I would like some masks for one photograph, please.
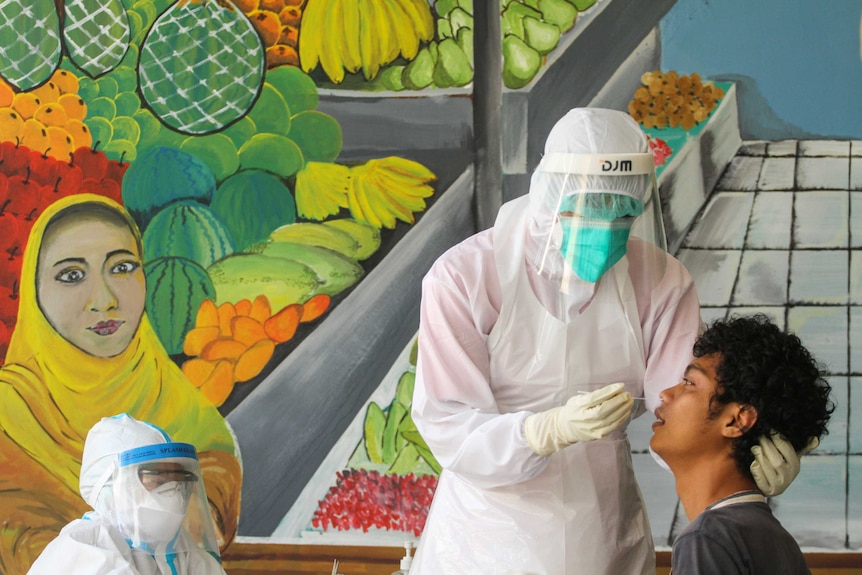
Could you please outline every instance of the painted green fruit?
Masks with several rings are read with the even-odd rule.
[[[296,114],[308,110],[315,110],[319,103],[319,97],[317,87],[311,77],[296,66],[279,66],[266,71],[265,82],[273,86],[284,99],[288,106],[291,114]]]
[[[468,59],[468,62],[473,63],[474,59],[473,32],[470,28],[461,28],[456,36],[456,40]]]
[[[193,261],[177,257],[166,257],[150,261],[143,266],[147,285],[146,308],[149,321],[161,342],[169,354],[177,354],[182,352],[182,345],[186,334],[194,325],[197,311],[204,299],[216,299],[216,290],[214,285],[206,271]]]
[[[578,12],[577,8],[571,4],[566,0],[539,0],[539,8],[542,14],[542,19],[546,22],[554,24],[563,32],[565,32],[572,28],[577,18]]]
[[[281,241],[271,241],[251,246],[246,252],[251,253],[257,253],[272,257],[283,258],[300,262],[313,269],[323,282],[316,292],[334,296],[344,291],[358,282],[364,274],[364,269],[352,259],[332,250],[323,247],[295,242]]]
[[[400,476],[410,473],[419,475],[419,467],[422,462],[422,458],[416,446],[409,443],[400,448],[392,464],[386,471],[389,474]]]
[[[596,3],[596,0],[568,0],[580,11],[585,11]]]
[[[116,97],[120,90],[118,81],[114,78],[113,74],[100,77],[95,80],[99,87],[99,96],[110,98],[112,99]]]
[[[152,217],[166,205],[172,202],[185,199],[196,200],[204,204],[210,204],[216,187],[216,182],[212,170],[203,162],[194,156],[176,149],[162,147],[149,150],[132,162],[124,175],[122,189],[123,203],[144,231]]]
[[[541,12],[524,4],[517,2],[511,2],[502,13],[502,19],[501,26],[503,35],[514,35],[523,40],[525,34],[523,23],[524,18],[528,16],[538,19],[542,18]]]
[[[438,43],[438,58],[434,68],[433,77],[434,84],[439,87],[464,86],[472,80],[473,72],[469,59],[455,39],[447,38]]]
[[[143,18],[139,12],[132,10],[127,10],[127,16],[129,24],[130,34],[130,44],[137,45],[142,41],[146,33],[147,29],[144,24]]]
[[[396,91],[404,90],[404,86],[402,81],[403,65],[391,65],[381,70],[378,77],[382,86],[389,90]]]
[[[554,24],[540,21],[530,17],[525,17],[524,21],[525,39],[526,43],[542,55],[547,54],[555,48],[559,42],[561,33],[559,28]]]
[[[386,416],[378,404],[372,401],[368,405],[364,422],[364,444],[369,460],[374,463],[383,463],[383,432],[386,422]]]
[[[402,75],[402,82],[405,88],[409,90],[419,90],[428,87],[433,82],[434,60],[431,54],[430,49],[426,46],[419,50],[416,57],[408,64],[404,68]]]
[[[145,148],[149,148],[158,136],[161,130],[161,124],[157,118],[147,109],[139,109],[132,117],[139,124],[140,132],[139,148],[142,152]]]
[[[257,128],[253,120],[250,119],[248,115],[243,117],[220,132],[231,139],[237,149],[238,149],[246,142],[257,132]]]
[[[116,68],[123,59],[128,48],[131,37],[131,31],[126,9],[120,0],[64,0],[64,23],[63,30],[65,47],[70,59],[81,69],[92,77],[100,76]]]
[[[148,261],[164,257],[181,257],[193,261],[202,267],[207,268],[216,261],[234,253],[234,246],[227,228],[219,217],[207,206],[192,200],[183,200],[166,206],[152,218],[143,235],[144,254]]]
[[[139,49],[137,44],[130,44],[128,49],[121,63],[121,66],[126,66],[136,68],[139,58]],[[136,82],[137,85],[137,79]]]
[[[154,140],[148,145],[148,149],[158,148],[162,147],[167,148],[178,149],[182,143],[187,137],[187,135],[176,131],[161,123],[158,119],[160,125],[160,129]]]
[[[440,40],[451,37],[453,36],[451,24],[447,19],[442,18],[437,21],[437,38]]]
[[[404,405],[394,401],[389,407],[387,414],[387,418],[383,433],[382,452],[384,462],[389,463],[395,462],[396,457],[407,442],[402,438],[398,432],[399,427],[408,412]],[[418,459],[418,453],[416,453],[414,459]]]
[[[201,136],[190,136],[183,141],[179,149],[193,155],[201,160],[209,166],[213,172],[217,181],[221,181],[233,174],[239,169],[239,156],[237,148],[229,137],[220,132]]]
[[[539,53],[515,35],[506,35],[503,40],[503,56],[504,60],[503,71],[504,86],[513,89],[522,88],[528,84],[539,70],[542,61]]]
[[[78,95],[87,102],[99,96],[99,85],[92,79],[86,76],[79,77]]]
[[[286,101],[275,87],[266,82],[262,86],[259,97],[247,115],[254,123],[258,133],[269,133],[287,136],[291,130],[291,111]]]
[[[406,407],[410,407],[412,403],[412,398],[415,385],[415,373],[411,371],[405,371],[400,377],[396,387],[395,401]],[[415,365],[415,361],[413,361],[412,365]]]
[[[113,129],[114,127],[113,139],[123,139],[128,141],[135,145],[140,141],[141,131],[139,124],[131,117],[127,116],[118,116],[112,121]]]
[[[113,139],[113,126],[110,120],[103,117],[95,116],[85,118],[84,122],[90,131],[92,139],[92,148],[101,148]]]
[[[342,146],[342,132],[339,123],[330,115],[314,110],[310,110],[291,116],[291,126],[290,139],[294,141],[301,151],[304,161],[330,162],[335,160],[341,152]]]
[[[125,91],[119,93],[114,100],[117,116],[133,116],[140,108],[140,104],[141,104],[139,96],[134,91]]]
[[[255,101],[263,79],[265,63],[264,50],[260,37],[244,13],[229,3],[211,2],[177,2],[158,17],[142,43],[138,68],[141,94],[149,107],[163,122],[181,132],[189,134],[202,134],[216,131],[246,114]]]
[[[236,253],[213,264],[207,270],[215,288],[217,303],[230,302],[234,303],[244,299],[252,300],[259,295],[264,295],[269,299],[272,309],[279,310],[288,305],[305,302],[316,293],[323,282],[310,267],[296,261],[257,254]]]
[[[451,10],[458,6],[458,0],[435,0],[434,8],[438,16],[442,18],[447,16]]]
[[[138,86],[138,77],[137,72],[133,67],[125,65],[119,65],[111,72],[110,76],[116,81],[118,92],[134,92]]]
[[[381,244],[381,240],[380,229],[367,223],[350,218],[340,218],[323,222],[323,225],[332,227],[348,234],[357,242],[358,246],[355,253],[349,256],[361,261],[369,257],[378,250]]]
[[[263,170],[242,170],[223,181],[217,188],[210,206],[226,225],[234,241],[235,248],[239,251],[243,251],[250,246],[264,241],[273,231],[282,226],[294,223],[296,219],[296,204],[290,189],[275,175]]]
[[[281,135],[269,133],[260,133],[255,135],[239,148],[238,154],[240,170],[266,170],[285,178],[292,176],[298,172],[304,165],[304,156],[298,145],[291,139]]]
[[[137,157],[137,148],[135,144],[129,140],[114,138],[101,148],[108,158],[120,162],[133,162]]]
[[[473,21],[472,16],[460,7],[456,7],[449,13],[448,18],[452,34],[457,34],[458,30],[465,27],[473,29]]]
[[[87,117],[101,117],[111,121],[116,117],[117,113],[116,105],[112,97],[100,96],[88,102],[87,103]]]
[[[46,82],[58,67],[61,59],[60,21],[54,0],[4,0],[0,6],[0,76],[21,91],[28,91]]]
[[[279,227],[270,234],[269,239],[274,242],[289,241],[319,246],[335,251],[347,257],[356,259],[359,248],[357,240],[347,232],[323,224],[310,222],[301,222]]]

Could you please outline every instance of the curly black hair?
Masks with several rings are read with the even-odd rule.
[[[718,353],[717,378],[718,388],[710,400],[710,408],[716,415],[721,406],[734,402],[750,405],[756,409],[758,415],[756,424],[733,443],[733,457],[739,470],[751,479],[749,467],[753,460],[751,447],[772,430],[779,432],[799,451],[814,438],[819,438],[828,432],[826,426],[835,407],[829,399],[831,388],[824,378],[824,371],[796,335],[782,332],[766,315],[757,314],[752,316],[734,316],[729,319],[714,321],[696,341],[693,349],[695,358]]]

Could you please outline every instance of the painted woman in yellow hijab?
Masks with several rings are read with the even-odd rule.
[[[18,320],[0,374],[0,574],[23,575],[47,543],[71,520],[89,510],[78,494],[82,449],[88,430],[103,417],[124,412],[165,429],[176,441],[194,444],[198,451],[211,510],[224,547],[233,539],[237,527],[242,472],[236,444],[225,419],[185,378],[161,345],[144,312],[146,287],[142,266],[141,235],[128,213],[115,202],[97,195],[81,194],[64,198],[48,207],[34,224],[23,259]]]

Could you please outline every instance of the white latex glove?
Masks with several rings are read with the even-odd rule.
[[[525,421],[525,436],[532,450],[539,455],[546,456],[574,443],[599,439],[607,435],[625,423],[632,411],[633,401],[631,393],[624,391],[624,383],[615,383],[586,394],[576,395],[569,399],[565,405],[528,416]]]
[[[783,493],[796,477],[800,471],[801,457],[820,445],[816,437],[798,453],[789,441],[781,435],[773,431],[768,435],[760,437],[759,444],[750,448],[755,459],[750,466],[750,470],[755,481],[761,492],[768,496],[775,496]]]

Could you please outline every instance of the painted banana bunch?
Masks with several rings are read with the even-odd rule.
[[[311,71],[320,65],[329,78],[336,84],[344,80],[345,72],[355,73],[361,70],[367,80],[374,79],[381,67],[401,56],[408,60],[415,58],[422,42],[430,41],[434,35],[434,20],[427,0],[308,0],[302,19],[302,40],[300,44],[300,60],[305,71]]]
[[[295,190],[298,214],[307,219],[320,220],[337,213],[342,208],[348,208],[353,218],[378,228],[394,228],[397,220],[412,224],[415,220],[413,213],[423,211],[426,206],[425,199],[433,195],[433,188],[429,183],[437,177],[423,165],[404,158],[393,156],[374,160],[350,168],[330,163],[308,162],[304,169],[297,173]]]

